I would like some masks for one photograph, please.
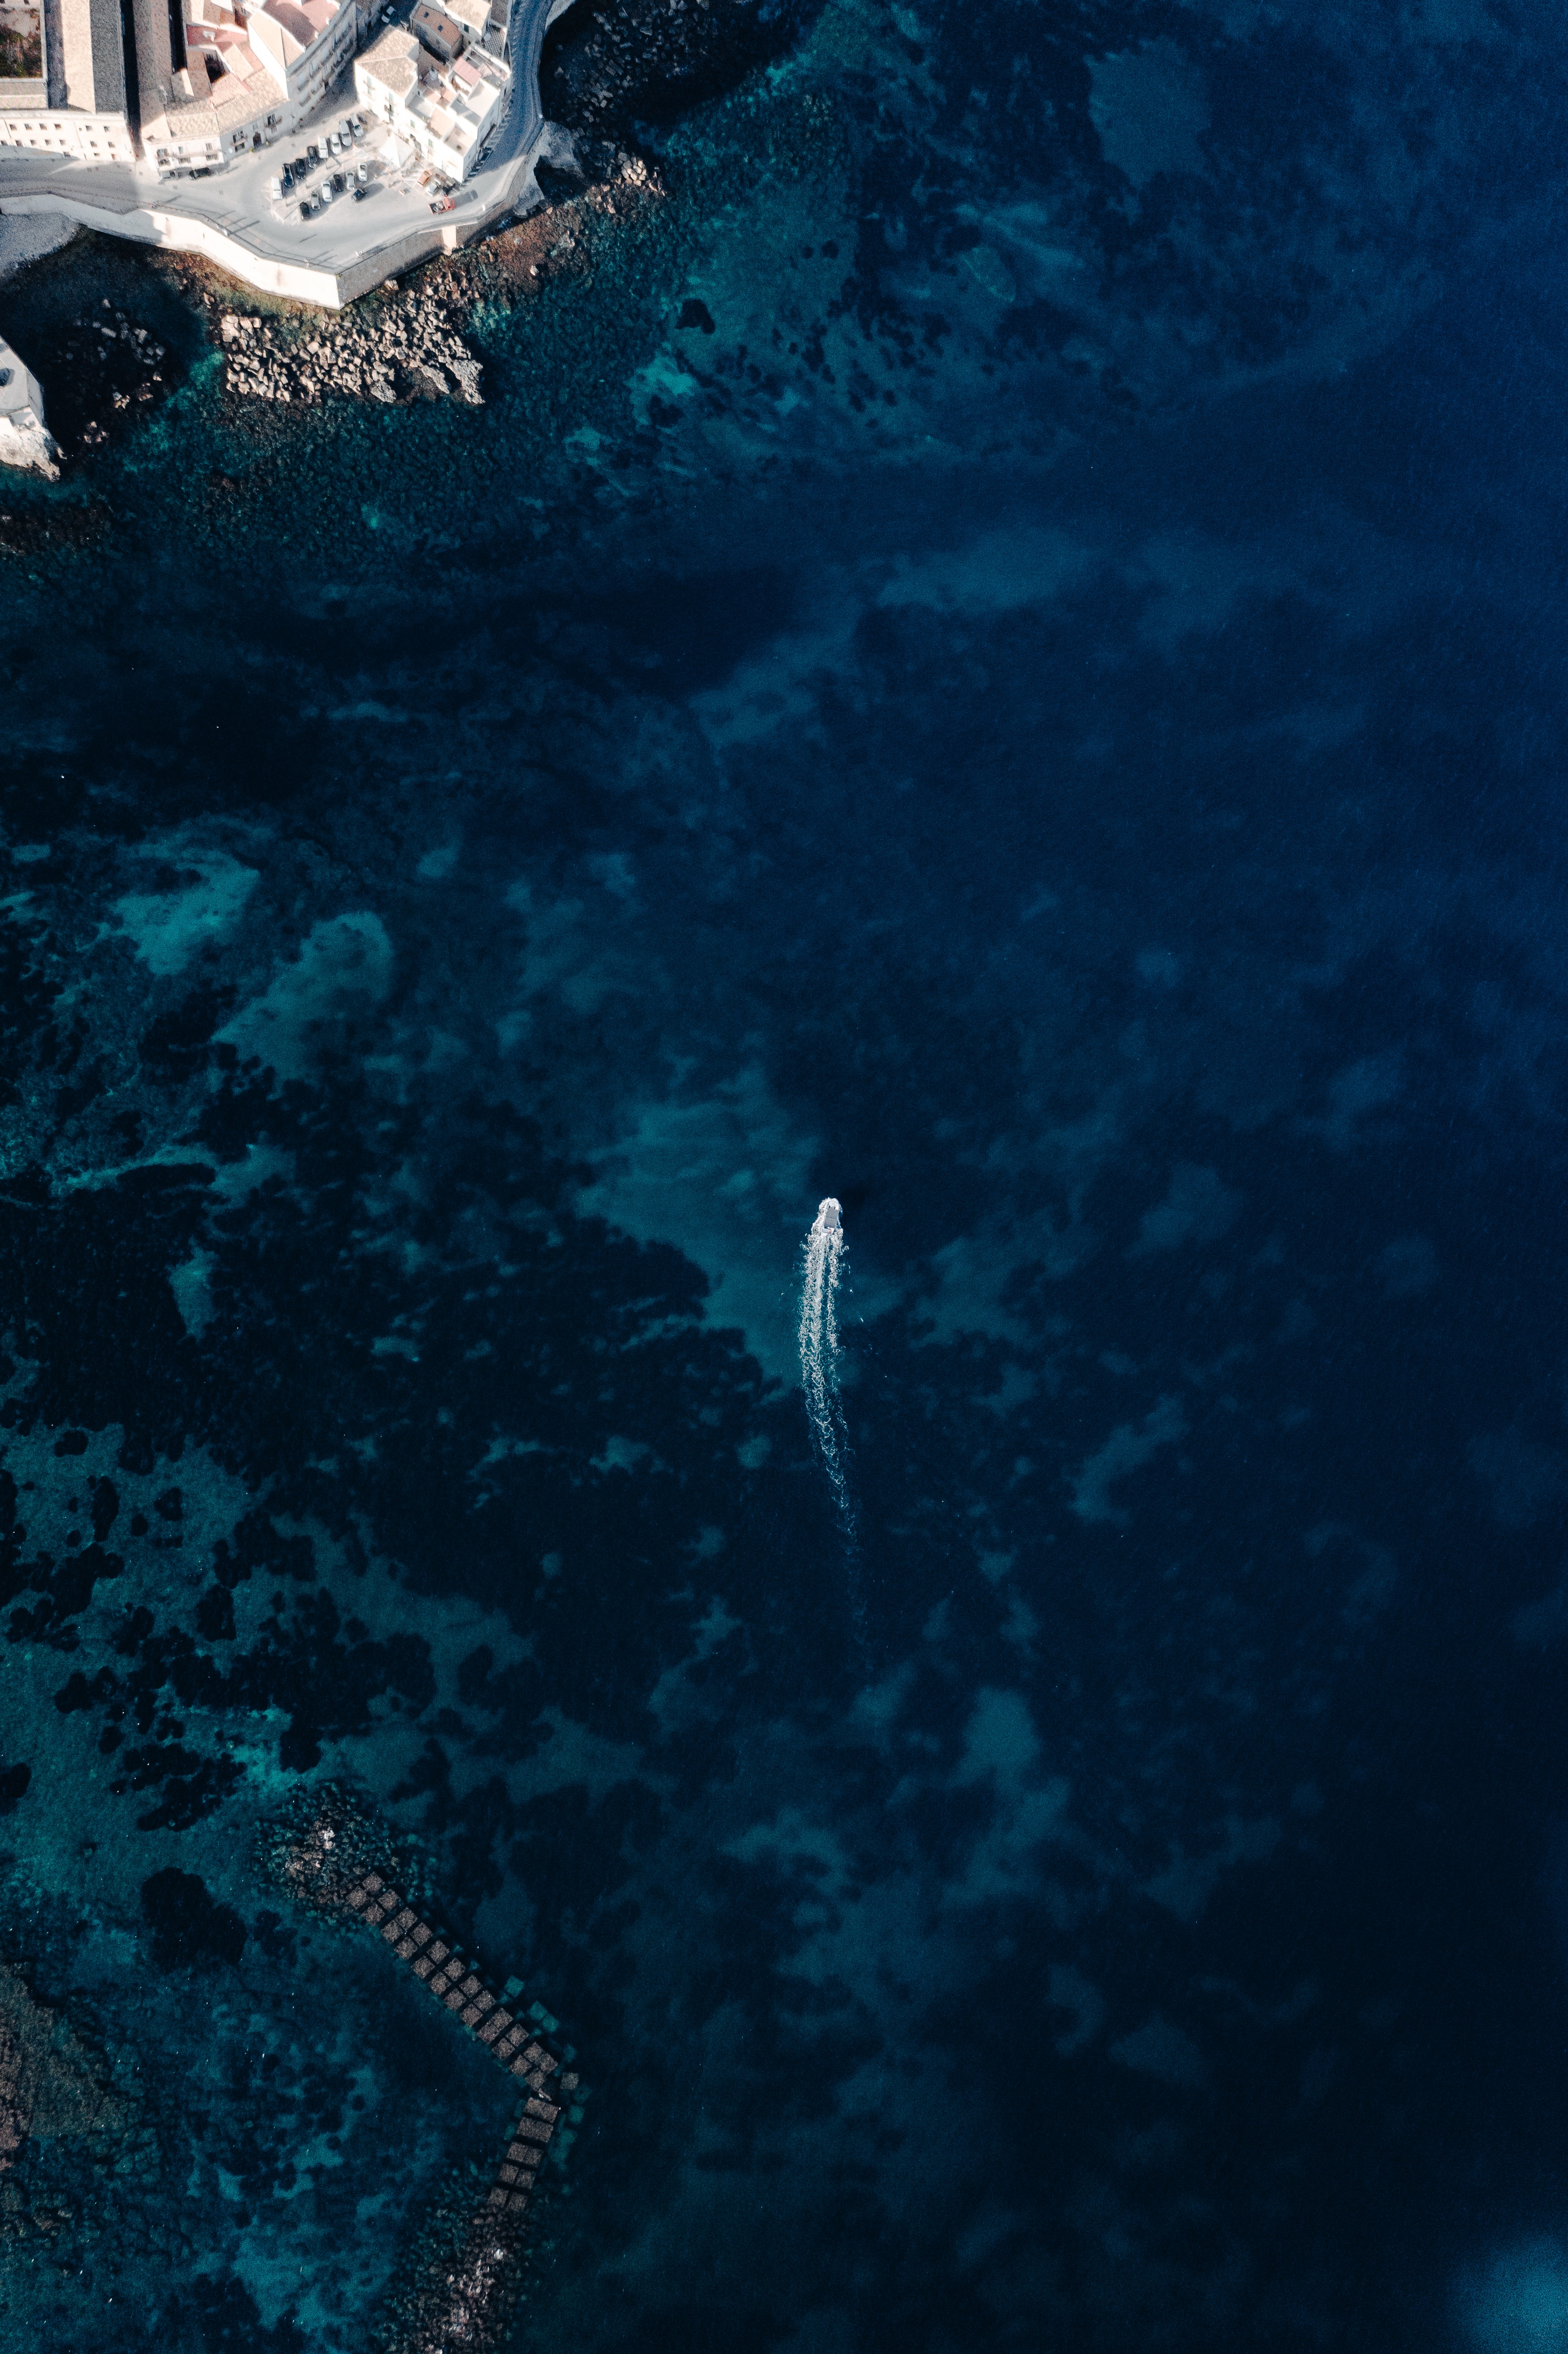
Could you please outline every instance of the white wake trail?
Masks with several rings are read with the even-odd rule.
[[[848,1440],[840,1395],[836,1294],[847,1262],[840,1202],[830,1196],[822,1201],[803,1246],[801,1309],[799,1333],[803,1388],[813,1437],[828,1478],[845,1539],[853,1550],[855,1540],[854,1504],[848,1474]]]

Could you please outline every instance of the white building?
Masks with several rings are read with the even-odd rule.
[[[0,463],[37,469],[52,478],[58,473],[56,445],[46,426],[42,391],[37,380],[9,345],[0,339]]]
[[[350,62],[357,37],[359,15],[353,0],[184,0],[185,67],[173,71],[168,97],[155,111],[143,113],[142,134],[144,154],[163,176],[196,169],[209,170],[291,133],[313,111]]]
[[[128,118],[124,112],[108,114],[48,107],[44,84],[0,80],[0,145],[94,163],[134,163],[135,146]]]
[[[359,101],[407,138],[444,177],[456,183],[466,179],[476,166],[483,141],[504,110],[510,85],[508,68],[482,48],[470,48],[450,62],[436,58],[410,34],[394,27],[387,31],[355,59],[355,80]]]

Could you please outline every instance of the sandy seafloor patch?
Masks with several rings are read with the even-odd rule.
[[[832,5],[751,80],[661,136],[668,200],[520,310],[482,321],[489,407],[321,414],[280,437],[231,418],[200,355],[145,429],[52,491],[9,482],[3,981],[3,1956],[69,2016],[133,2120],[119,2158],[40,2138],[0,2181],[0,2343],[65,2349],[358,2349],[408,2234],[498,2122],[486,2072],[359,1949],[281,1914],[252,1865],[254,1825],[300,1783],[350,1776],[427,1850],[455,1925],[566,2020],[596,2096],[549,2211],[519,2344],[606,2351],[1568,2347],[1564,1427],[1561,197],[1552,19],[1473,6],[959,11]],[[850,1234],[844,1399],[862,1543],[848,1559],[807,1436],[789,1351],[800,1238],[830,1189]],[[25,344],[71,252],[8,289],[0,324]]]

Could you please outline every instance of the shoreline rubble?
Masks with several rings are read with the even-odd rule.
[[[392,404],[425,398],[452,398],[468,406],[482,406],[482,365],[453,326],[446,305],[422,291],[410,301],[389,300],[373,317],[354,312],[302,338],[290,338],[278,323],[253,313],[224,313],[218,327],[225,357],[225,389],[234,397],[314,408],[332,396]]]

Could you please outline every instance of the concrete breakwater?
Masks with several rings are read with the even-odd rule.
[[[451,2243],[414,2262],[395,2282],[380,2338],[388,2354],[441,2354],[454,2347],[483,2349],[500,2345],[519,2296],[529,2212],[546,2158],[563,2159],[582,2120],[587,2094],[573,2065],[574,2051],[559,2041],[559,2022],[513,1977],[498,1988],[409,1890],[410,1874],[397,1872],[387,1838],[344,1791],[320,1792],[310,1812],[264,1836],[263,1862],[269,1875],[307,1909],[346,1927],[358,1924],[376,1934],[395,1959],[489,2055],[519,2094],[486,2190]],[[380,1861],[366,1861],[379,1848]]]
[[[391,300],[373,317],[353,313],[302,339],[291,339],[280,325],[260,317],[228,313],[221,319],[226,388],[237,397],[310,406],[332,396],[391,403],[435,394],[482,406],[482,366],[452,326],[444,307],[425,292],[408,301]]]

